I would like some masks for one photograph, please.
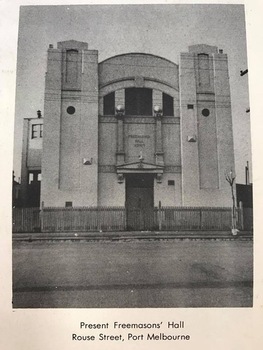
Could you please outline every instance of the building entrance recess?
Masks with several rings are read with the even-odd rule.
[[[150,230],[154,228],[154,201],[153,197],[154,179],[154,174],[126,174],[126,203],[127,225],[127,230]]]

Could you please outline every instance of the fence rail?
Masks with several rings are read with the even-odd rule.
[[[232,215],[231,208],[197,207],[164,207],[148,209],[136,209],[132,210],[122,207],[78,207],[68,208],[46,207],[41,210],[38,208],[13,208],[13,232],[78,232],[101,231],[147,230],[171,231],[186,230],[229,230],[232,226]],[[252,210],[243,211],[237,209],[238,228],[247,230],[252,229]]]

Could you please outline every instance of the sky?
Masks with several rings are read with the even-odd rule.
[[[201,43],[217,46],[228,54],[232,109],[233,127],[237,183],[245,183],[245,168],[247,160],[251,164],[250,114],[245,111],[249,107],[248,88],[248,75],[240,76],[240,70],[247,69],[247,56],[244,5],[180,5],[105,5],[39,6],[21,6],[20,11],[17,60],[17,77],[14,144],[14,169],[16,177],[20,176],[22,140],[22,129],[23,119],[36,117],[36,111],[40,109],[44,113],[44,82],[46,67],[47,50],[50,43],[56,47],[57,42],[72,39],[89,43],[89,49],[99,50],[99,62],[114,55],[130,52],[142,52],[161,56],[178,64],[180,52],[188,52],[188,46]]]

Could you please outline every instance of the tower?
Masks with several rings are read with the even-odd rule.
[[[59,42],[55,50],[51,44],[48,51],[46,81],[45,82],[44,121],[43,144],[41,200],[45,206],[97,206],[98,150],[98,52],[94,50],[88,50],[88,43],[71,40],[69,41]]]
[[[228,184],[225,179],[225,172],[230,169],[234,170],[234,158],[230,92],[227,55],[214,46],[204,45],[194,45],[189,47],[189,52],[180,54],[180,98],[181,120],[181,144],[182,166],[182,205],[187,206],[231,206],[231,199]]]

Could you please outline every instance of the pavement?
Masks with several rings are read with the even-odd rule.
[[[230,230],[228,231],[209,231],[131,231],[125,231],[105,232],[101,231],[97,232],[55,232],[35,233],[13,233],[13,241],[33,241],[66,240],[77,241],[81,240],[90,241],[107,240],[105,241],[128,240],[141,240],[178,239],[182,240],[184,239],[197,240],[201,239],[206,240],[214,239],[225,240],[253,240],[253,233],[250,231],[239,231],[237,235],[233,236]]]

